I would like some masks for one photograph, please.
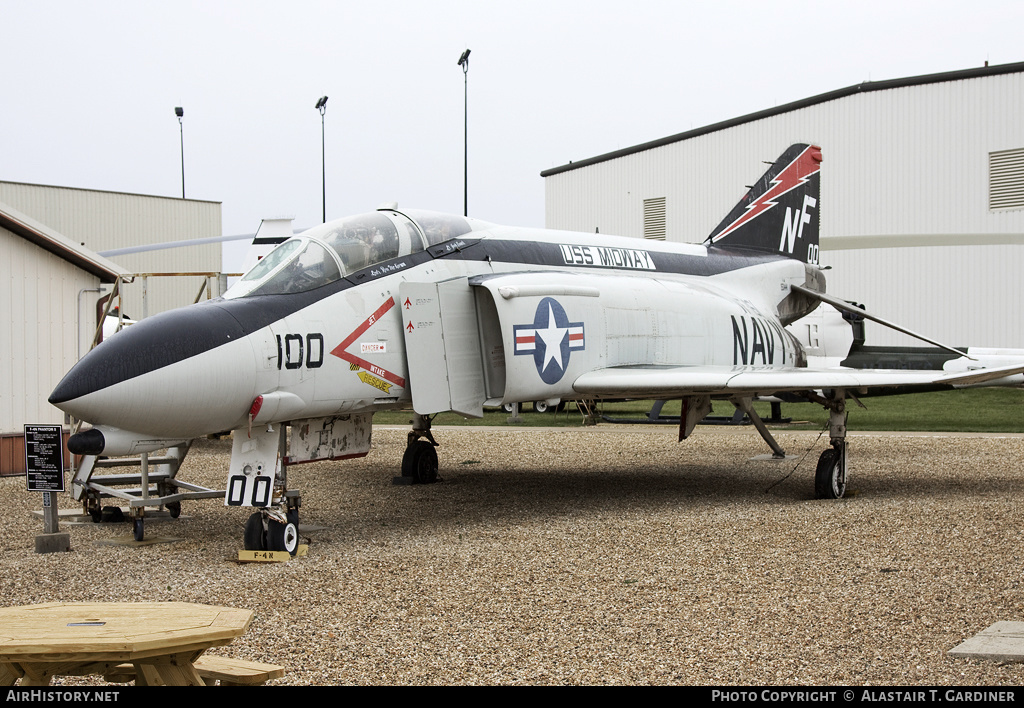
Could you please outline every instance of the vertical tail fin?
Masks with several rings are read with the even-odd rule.
[[[763,252],[777,253],[808,263],[817,264],[818,258],[821,148],[806,144],[794,144],[786,150],[738,203],[705,241],[708,245],[751,249]]]

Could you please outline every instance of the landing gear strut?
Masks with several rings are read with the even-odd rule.
[[[786,453],[774,438],[762,420],[755,411],[750,398],[733,398],[732,403],[740,410],[746,414],[755,427],[755,428],[772,450],[772,456],[776,459],[786,459]]]
[[[279,469],[271,474],[258,475],[256,479],[264,481],[256,488],[269,492],[258,504],[255,500],[252,506],[258,507],[249,517],[246,523],[243,538],[243,548],[248,551],[286,551],[291,555],[296,555],[299,543],[298,510],[301,505],[301,497],[298,491],[287,489],[288,456],[287,451],[287,427],[282,424],[276,433],[268,428],[260,437],[267,458],[274,459],[270,454],[276,442],[276,458]],[[233,477],[228,483],[233,484]],[[276,435],[275,442],[271,436]]]
[[[846,491],[847,473],[847,459],[845,393],[838,389],[825,403],[830,412],[830,442],[831,448],[824,451],[819,458],[815,476],[815,497],[821,499],[841,499]]]
[[[430,484],[438,481],[438,457],[435,449],[438,445],[434,439],[430,430],[431,418],[414,413],[413,428],[408,434],[408,440],[406,449],[402,459],[401,478],[396,478],[396,483],[407,484]]]

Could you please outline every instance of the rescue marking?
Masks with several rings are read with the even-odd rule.
[[[539,375],[544,382],[550,385],[559,382],[567,369],[571,352],[585,350],[585,331],[583,322],[570,322],[564,308],[554,298],[546,297],[538,303],[533,324],[513,325],[514,355],[532,355]]]
[[[405,389],[405,379],[397,375],[371,363],[347,351],[347,348],[396,304],[394,298],[389,298],[385,302],[338,345],[330,353],[352,364],[357,365],[375,375]]]
[[[357,377],[365,383],[376,388],[385,393],[390,393],[391,384],[380,379],[364,371],[360,371]]]

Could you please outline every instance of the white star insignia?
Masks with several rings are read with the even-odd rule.
[[[543,365],[541,367],[541,371],[545,370],[550,361],[555,360],[560,371],[564,368],[561,355],[561,344],[568,331],[568,328],[558,327],[551,307],[549,304],[549,318],[547,327],[544,329],[537,329],[536,334],[544,342],[545,350]]]

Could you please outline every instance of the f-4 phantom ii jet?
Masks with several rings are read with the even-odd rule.
[[[484,406],[515,402],[618,398],[682,400],[679,440],[688,437],[716,399],[727,399],[747,413],[777,455],[783,453],[749,405],[756,396],[787,394],[816,401],[830,410],[830,444],[818,461],[815,484],[817,497],[842,498],[847,478],[846,399],[879,388],[894,390],[1018,382],[1024,365],[968,371],[877,371],[808,367],[803,347],[785,328],[823,303],[896,327],[827,293],[819,264],[818,221],[821,149],[802,143],[788,148],[701,245],[646,241],[609,235],[504,227],[470,218],[388,208],[319,225],[277,246],[220,298],[144,319],[91,351],[65,376],[48,400],[93,427],[70,438],[71,452],[99,457],[148,452],[207,434],[233,430],[233,447],[225,494],[227,506],[255,507],[244,531],[246,548],[295,551],[298,503],[286,487],[286,466],[308,461],[362,456],[368,452],[374,411],[412,407],[415,413],[401,465],[402,475],[418,483],[437,478],[438,458],[430,423],[435,414],[448,411],[481,418]]]

